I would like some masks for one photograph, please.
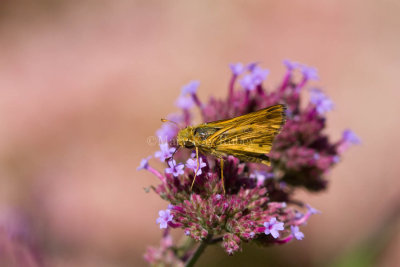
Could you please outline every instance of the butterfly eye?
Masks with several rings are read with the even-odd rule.
[[[184,144],[185,147],[188,148],[194,148],[195,147],[193,143],[188,140],[186,140]]]

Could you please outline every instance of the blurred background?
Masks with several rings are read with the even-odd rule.
[[[135,171],[141,159],[156,152],[157,147],[148,145],[145,140],[160,127],[160,118],[177,111],[174,102],[182,86],[193,79],[200,80],[199,96],[205,102],[210,95],[225,97],[230,76],[229,63],[258,61],[271,72],[266,85],[271,89],[279,84],[284,74],[283,59],[295,60],[318,68],[321,81],[315,84],[324,89],[335,102],[335,110],[328,114],[328,132],[334,140],[339,140],[342,130],[349,127],[362,139],[362,144],[347,151],[342,161],[330,174],[330,185],[327,191],[314,195],[300,191],[297,195],[324,213],[313,217],[304,229],[306,237],[303,241],[266,249],[248,246],[237,257],[229,257],[217,246],[208,248],[198,266],[368,266],[396,266],[400,261],[400,193],[400,147],[399,143],[400,113],[400,3],[394,0],[300,1],[161,1],[144,0],[18,1],[3,1],[0,6],[0,241],[2,264],[29,262],[35,266],[146,266],[142,256],[148,245],[158,245],[161,232],[155,222],[158,211],[168,205],[153,193],[146,193],[144,188],[159,181],[149,173]],[[8,235],[15,237],[19,241],[11,245]],[[16,252],[17,258],[8,257],[7,251]]]

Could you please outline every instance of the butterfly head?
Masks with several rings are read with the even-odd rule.
[[[179,146],[188,148],[192,148],[196,146],[195,145],[193,141],[194,139],[194,135],[193,128],[191,127],[186,127],[178,132],[177,138],[177,142]]]

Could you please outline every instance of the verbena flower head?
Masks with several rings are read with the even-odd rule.
[[[213,97],[203,104],[197,96],[198,83],[190,83],[183,88],[181,96],[191,98],[198,108],[203,122],[207,122],[226,119],[245,114],[276,104],[285,104],[287,108],[287,120],[281,132],[275,139],[270,154],[271,166],[244,162],[230,155],[224,159],[224,184],[226,191],[224,195],[219,160],[210,155],[200,153],[199,166],[191,150],[182,148],[174,154],[174,159],[170,158],[175,151],[173,138],[169,144],[162,144],[155,156],[167,165],[164,173],[151,168],[145,160],[141,167],[155,174],[162,183],[151,187],[159,196],[171,205],[167,210],[160,212],[157,221],[162,229],[181,229],[183,234],[195,241],[200,241],[206,244],[220,242],[227,253],[231,255],[240,250],[243,242],[253,242],[263,245],[284,244],[294,239],[301,240],[305,237],[301,230],[311,216],[319,212],[293,196],[297,188],[303,188],[310,191],[322,191],[328,186],[327,174],[340,160],[340,148],[357,143],[359,139],[351,132],[345,132],[341,140],[334,143],[324,131],[326,124],[326,112],[332,109],[333,103],[320,89],[313,91],[314,95],[306,105],[300,105],[304,89],[308,81],[318,79],[317,70],[295,62],[285,61],[287,71],[280,85],[274,90],[265,90],[264,84],[269,72],[255,63],[247,65],[239,63],[229,65],[232,73],[227,99],[217,99]],[[162,253],[170,252],[182,262],[186,262],[194,252],[190,249],[179,255],[180,247],[168,248],[164,247]],[[177,122],[183,126],[192,124],[193,113],[183,102],[180,106],[183,120]],[[298,81],[294,79],[293,74],[297,69],[304,77]],[[192,190],[190,190],[197,167],[198,171]]]

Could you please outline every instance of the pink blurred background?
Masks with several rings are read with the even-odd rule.
[[[376,1],[355,0],[345,1],[251,1],[93,1],[41,1],[1,1],[0,9],[0,223],[5,214],[16,212],[22,216],[43,263],[48,266],[144,266],[143,254],[147,245],[157,245],[161,234],[155,222],[158,210],[168,205],[152,193],[145,193],[144,188],[158,182],[150,173],[135,171],[141,159],[156,152],[157,147],[148,145],[145,140],[160,127],[160,118],[175,111],[174,102],[180,91],[180,87],[193,79],[200,80],[199,97],[205,101],[209,95],[225,96],[229,76],[228,63],[260,61],[262,67],[272,70],[266,87],[274,87],[281,81],[284,71],[282,60],[287,58],[317,67],[321,78],[319,84],[335,102],[335,110],[328,115],[328,133],[335,139],[339,139],[343,129],[350,127],[361,137],[363,144],[351,149],[330,175],[330,188],[325,192],[314,195],[299,191],[298,196],[324,212],[308,221],[305,241],[271,249],[275,253],[292,257],[293,262],[301,265],[329,263],[365,239],[385,222],[386,218],[400,207],[400,147],[399,143],[400,115],[400,3],[394,0]],[[400,261],[400,229],[397,224],[379,259],[379,266],[392,266]],[[238,265],[264,266],[268,263],[267,251],[249,246],[235,259]],[[218,248],[208,248],[208,265],[222,266],[232,261]]]

